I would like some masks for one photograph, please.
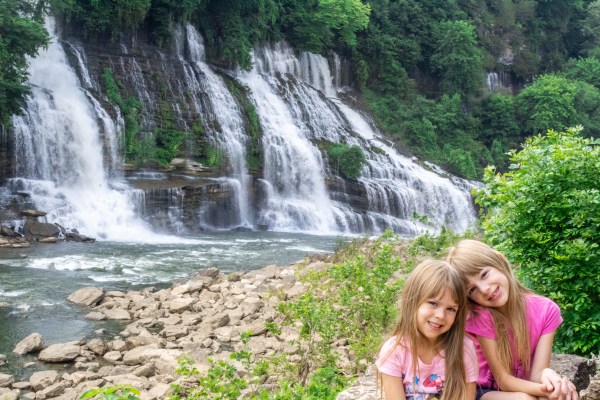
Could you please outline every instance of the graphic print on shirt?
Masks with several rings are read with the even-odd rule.
[[[441,397],[443,386],[443,377],[438,374],[431,374],[421,382],[419,376],[415,377],[415,383],[404,383],[405,395],[407,400],[421,400],[440,399]],[[405,376],[403,373],[403,381]]]

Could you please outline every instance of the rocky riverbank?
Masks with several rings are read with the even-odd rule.
[[[91,309],[85,317],[94,320],[114,319],[123,321],[124,329],[109,340],[103,339],[101,333],[94,337],[46,346],[41,335],[33,333],[15,346],[14,352],[21,355],[35,353],[40,364],[49,365],[47,369],[33,373],[27,380],[16,380],[13,375],[0,374],[0,399],[49,399],[76,400],[89,388],[124,384],[129,384],[139,389],[143,400],[163,399],[170,393],[172,383],[186,384],[186,379],[175,373],[179,358],[186,354],[196,361],[195,367],[202,373],[210,368],[209,357],[215,360],[230,360],[230,354],[247,346],[255,357],[283,354],[291,361],[299,361],[298,347],[291,344],[299,336],[296,327],[283,326],[280,332],[273,333],[266,329],[266,323],[273,322],[279,324],[283,316],[276,309],[280,302],[296,298],[307,289],[297,280],[297,263],[283,267],[272,265],[251,272],[225,274],[214,268],[202,270],[188,280],[174,283],[171,288],[156,290],[151,287],[137,291],[121,292],[92,287],[82,288],[68,297],[69,301]],[[597,377],[590,380],[597,366],[583,358],[571,356],[554,356],[553,365],[576,382],[582,391],[582,399],[600,399],[600,385]],[[341,394],[337,399],[375,399],[374,378],[368,374],[353,387]],[[365,362],[355,358],[344,342],[340,341],[337,349],[342,365]],[[329,262],[317,260],[305,260],[303,271],[327,268]],[[251,331],[247,345],[240,342],[241,333]],[[245,373],[240,365],[237,373]]]

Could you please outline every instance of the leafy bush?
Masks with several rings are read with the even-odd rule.
[[[486,169],[484,178],[486,189],[478,191],[476,200],[485,210],[482,224],[489,242],[507,255],[510,260],[522,266],[518,274],[525,284],[537,292],[556,301],[562,309],[564,323],[557,333],[556,350],[586,355],[600,351],[600,287],[598,283],[600,268],[600,194],[598,183],[600,172],[600,141],[579,137],[581,127],[569,129],[561,134],[550,130],[545,136],[539,135],[528,140],[521,151],[511,151],[509,172],[498,176],[493,168]]]
[[[347,178],[353,180],[357,179],[361,174],[361,169],[366,163],[366,159],[360,147],[356,145],[350,146],[343,144],[338,144],[333,146],[328,150],[328,154],[331,160],[331,167],[337,170],[338,173]]]
[[[109,386],[101,388],[90,389],[81,395],[80,399],[111,400],[139,400],[140,391],[135,388],[129,385],[117,385],[115,386]]]

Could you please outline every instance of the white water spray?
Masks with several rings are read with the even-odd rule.
[[[68,228],[75,228],[82,234],[100,239],[116,241],[182,241],[178,239],[154,235],[137,216],[131,199],[136,197],[114,189],[108,181],[103,163],[102,148],[99,138],[99,127],[95,119],[104,117],[94,113],[95,104],[91,104],[83,90],[75,73],[69,66],[63,49],[54,33],[54,21],[48,18],[46,27],[52,35],[52,43],[35,58],[31,60],[29,69],[32,94],[28,98],[24,116],[13,117],[16,147],[17,178],[10,183],[14,188],[30,194],[32,203],[36,208],[48,212],[47,221],[58,223]],[[125,191],[132,191],[126,185]]]

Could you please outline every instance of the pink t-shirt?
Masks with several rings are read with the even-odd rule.
[[[405,394],[407,400],[422,400],[436,398],[441,394],[444,386],[445,378],[445,361],[443,354],[439,354],[433,359],[431,364],[425,364],[418,358],[417,378],[414,377],[412,355],[409,349],[405,345],[396,346],[396,338],[392,337],[385,342],[379,354],[376,364],[379,371],[388,375],[402,378]],[[477,362],[474,344],[469,338],[465,338],[464,343],[464,359],[467,382],[475,382],[477,379]]]
[[[529,333],[531,354],[530,357],[530,364],[533,357],[540,337],[551,332],[555,331],[562,322],[559,306],[551,300],[542,296],[532,295],[525,295],[526,307],[526,319],[527,329]],[[493,319],[488,309],[481,307],[476,310],[477,315],[471,315],[467,321],[466,328],[467,333],[475,336],[481,336],[490,339],[496,339],[496,333]],[[479,363],[479,377],[476,383],[485,388],[499,389],[497,385],[477,340],[475,340],[475,344]],[[515,362],[513,374],[517,377],[523,379],[527,379],[522,368],[519,363]],[[515,344],[511,334],[510,342],[514,353],[515,349]]]

